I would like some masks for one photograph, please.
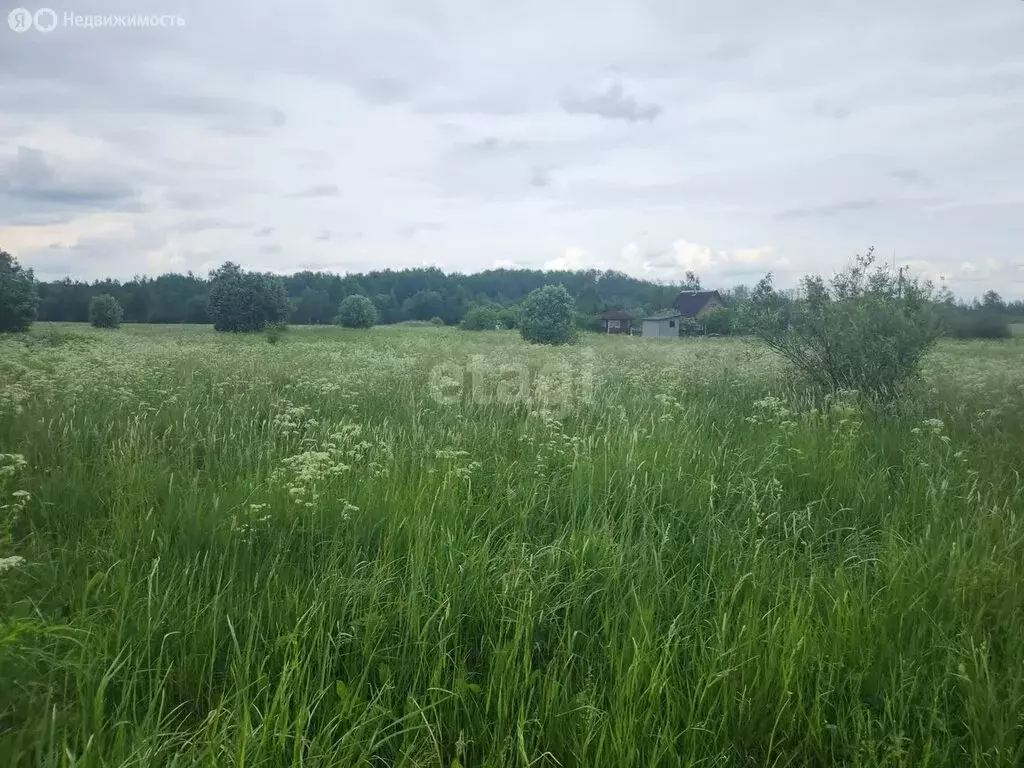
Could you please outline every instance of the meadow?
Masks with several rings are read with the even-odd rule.
[[[737,339],[649,340],[592,336],[575,348],[531,348],[510,332],[471,333],[450,328],[290,329],[277,344],[196,326],[127,326],[114,331],[38,323],[27,336],[0,339],[0,765],[13,766],[1014,766],[1024,764],[1024,383],[1024,342],[944,342],[929,356],[920,386],[896,404],[876,406],[851,393],[819,397],[790,379],[782,363],[753,342]]]

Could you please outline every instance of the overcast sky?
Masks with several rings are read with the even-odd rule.
[[[45,279],[115,277],[210,268],[229,258],[256,269],[353,271],[429,264],[463,272],[500,266],[606,268],[671,281],[694,269],[711,288],[753,282],[769,270],[786,284],[805,271],[831,272],[874,243],[882,258],[909,265],[968,297],[993,287],[1008,297],[1024,297],[1024,3],[1020,0],[516,0],[378,0],[259,2],[252,0],[78,0],[71,6],[52,2],[57,29],[16,33],[0,20],[0,244]],[[150,29],[64,27],[64,14],[177,14],[185,25]]]

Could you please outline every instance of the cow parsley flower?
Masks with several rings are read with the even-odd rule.
[[[0,574],[6,571],[21,566],[25,562],[24,558],[20,556],[11,556],[0,558]]]

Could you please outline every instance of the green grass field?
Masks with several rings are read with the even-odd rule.
[[[38,324],[27,337],[0,340],[0,559],[0,595],[0,764],[7,766],[1018,766],[1024,763],[1024,410],[1024,341],[944,343],[930,356],[919,391],[886,410],[862,405],[854,395],[818,400],[788,382],[781,364],[753,343],[732,339],[659,341],[595,336],[573,349],[532,348],[507,332],[471,333],[445,328],[291,329],[278,344],[191,327],[128,326],[118,331]]]

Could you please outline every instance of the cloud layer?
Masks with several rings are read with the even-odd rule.
[[[327,5],[306,0],[269,8],[233,0],[181,0],[156,11],[182,16],[184,27],[33,30],[19,34],[0,26],[0,244],[45,277],[117,277],[168,269],[204,271],[229,258],[258,269],[354,271],[428,263],[464,272],[504,265],[614,268],[657,279],[679,279],[690,269],[715,288],[754,280],[770,269],[786,282],[806,271],[836,270],[869,245],[970,297],[992,286],[1012,298],[1024,294],[1024,2],[916,0],[827,5],[813,0],[777,0],[773,3],[582,2],[466,3],[448,0]],[[79,14],[138,14],[130,0],[96,0]]]

